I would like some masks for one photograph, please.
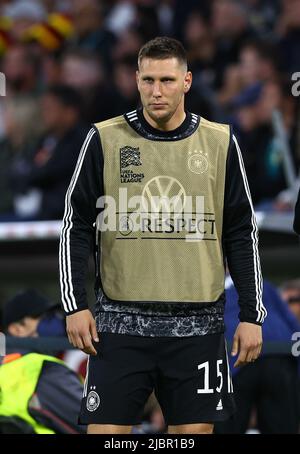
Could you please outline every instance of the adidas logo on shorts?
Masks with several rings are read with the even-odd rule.
[[[216,410],[223,410],[222,400],[220,399],[216,407]]]

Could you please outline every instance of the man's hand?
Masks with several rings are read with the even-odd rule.
[[[240,353],[233,367],[241,366],[254,361],[259,357],[261,351],[262,345],[262,330],[261,326],[252,323],[244,322],[240,322],[236,330],[233,341],[233,345],[231,355],[234,356]]]
[[[73,346],[78,348],[88,354],[97,355],[97,352],[93,345],[92,341],[99,342],[99,340],[96,329],[96,324],[94,318],[89,310],[85,310],[66,316],[66,328],[69,341]]]

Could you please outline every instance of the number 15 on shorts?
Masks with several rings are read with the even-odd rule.
[[[203,363],[198,365],[198,370],[204,370],[203,387],[197,389],[197,394],[211,394],[215,392],[220,393],[223,387],[224,383],[223,364],[223,360],[221,359],[216,361],[216,373],[217,385],[215,389],[210,387],[210,378],[215,384],[215,377],[210,377],[210,373],[209,360]],[[227,363],[227,385],[229,393],[233,391],[231,381],[230,372]]]

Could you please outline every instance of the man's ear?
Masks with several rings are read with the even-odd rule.
[[[139,90],[139,72],[140,71],[136,70],[136,79],[137,87]]]
[[[191,71],[187,71],[186,76],[185,74],[184,85],[184,93],[186,93],[190,90],[192,83],[192,75]]]

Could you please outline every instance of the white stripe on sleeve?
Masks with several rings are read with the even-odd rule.
[[[59,256],[60,281],[62,302],[65,312],[68,313],[77,309],[76,301],[74,296],[72,278],[70,251],[70,234],[73,224],[72,220],[73,210],[71,203],[71,197],[81,170],[82,164],[91,139],[96,132],[94,128],[91,128],[87,135],[80,151],[76,166],[68,189],[65,198],[65,208],[61,233],[60,237]]]
[[[240,168],[242,175],[245,189],[251,208],[252,213],[251,217],[252,229],[251,235],[252,241],[253,254],[254,266],[255,286],[256,290],[256,303],[257,317],[256,321],[262,323],[267,314],[267,312],[263,304],[262,297],[262,276],[261,272],[259,255],[258,250],[258,229],[254,210],[253,206],[249,187],[245,170],[241,152],[241,151],[236,138],[233,134],[233,140],[235,144],[238,155],[239,160]]]

